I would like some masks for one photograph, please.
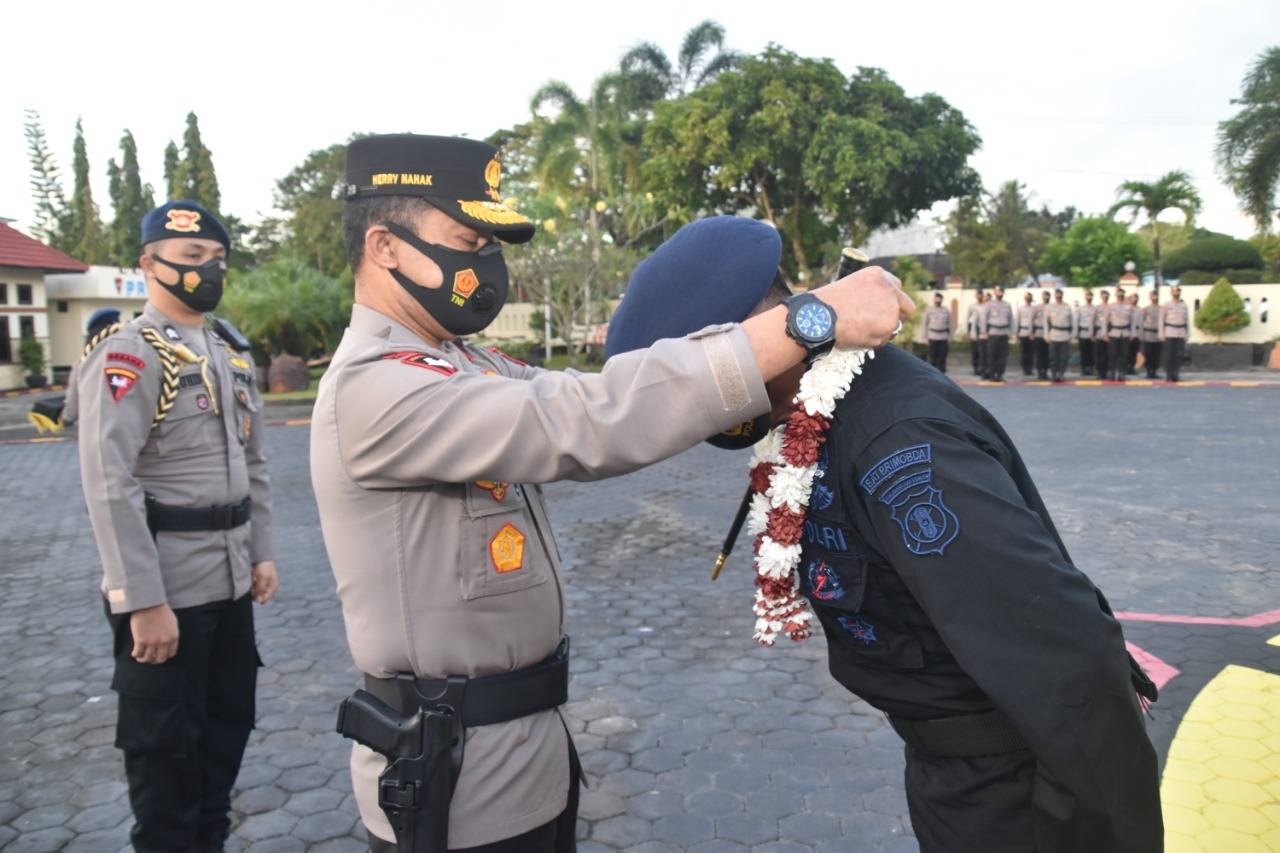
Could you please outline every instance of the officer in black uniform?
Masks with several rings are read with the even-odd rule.
[[[1154,700],[1155,688],[1127,654],[1121,629],[1100,591],[1076,568],[1010,437],[987,411],[937,370],[891,345],[868,362],[839,406],[825,442],[806,520],[799,580],[827,635],[830,671],[841,684],[886,714],[906,744],[906,791],[915,834],[925,853],[1024,851],[1064,853],[1139,853],[1163,849],[1156,755],[1144,728],[1141,699]],[[740,275],[731,280],[632,277],[624,303],[644,290],[647,302],[677,312],[691,289],[718,288],[727,293],[758,285]],[[648,328],[672,334],[671,320],[620,309],[610,325],[610,354],[647,343]],[[804,364],[768,384],[775,424],[788,415]],[[703,250],[734,254],[730,240]],[[786,300],[789,295],[768,293],[760,304]],[[715,321],[742,320],[727,308]],[[772,271],[761,270],[755,282],[768,280]]]

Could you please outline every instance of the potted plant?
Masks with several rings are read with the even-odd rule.
[[[27,336],[22,338],[19,347],[19,359],[27,374],[25,380],[28,388],[37,388],[44,387],[47,383],[47,378],[44,374],[45,360],[43,347],[35,337]]]

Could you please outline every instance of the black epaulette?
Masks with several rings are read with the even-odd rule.
[[[211,329],[229,346],[238,352],[245,352],[251,350],[251,343],[230,321],[209,314]]]

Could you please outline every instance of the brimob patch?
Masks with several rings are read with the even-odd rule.
[[[107,366],[104,370],[108,390],[112,397],[114,402],[119,402],[135,384],[140,375],[136,372],[127,368],[116,366]]]
[[[932,449],[930,444],[921,444],[896,451],[875,464],[859,483],[868,495],[874,495],[880,486],[899,472],[907,468],[922,464],[930,464],[932,460]]]
[[[915,490],[897,491],[898,499],[891,507],[891,517],[902,529],[904,543],[908,550],[919,556],[942,555],[959,534],[960,526],[958,518],[944,502],[942,490],[930,485],[925,485]]]
[[[382,355],[383,360],[397,360],[404,364],[431,370],[445,376],[451,376],[457,373],[457,369],[447,361],[419,351],[399,351]]]
[[[808,584],[813,598],[823,601],[835,601],[844,597],[845,591],[839,577],[825,561],[818,559],[809,562],[806,571]]]
[[[874,626],[862,617],[843,615],[836,618],[837,622],[846,633],[854,639],[861,642],[868,647],[877,641]]]
[[[145,369],[145,363],[143,359],[133,354],[129,353],[111,351],[106,354],[107,361],[119,361],[132,366],[139,371]]]

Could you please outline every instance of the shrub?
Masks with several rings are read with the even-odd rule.
[[[1163,265],[1164,274],[1176,277],[1189,270],[1222,271],[1232,269],[1261,269],[1264,265],[1262,257],[1257,248],[1247,242],[1224,236],[1218,235],[1192,241],[1183,248],[1169,255]]]
[[[1226,278],[1219,278],[1200,308],[1195,314],[1194,321],[1197,328],[1220,339],[1222,335],[1240,330],[1249,325],[1251,321],[1241,298]]]
[[[1182,274],[1178,280],[1180,284],[1189,285],[1196,285],[1213,284],[1220,278],[1224,278],[1232,284],[1251,284],[1262,283],[1266,278],[1265,271],[1254,269],[1230,269],[1232,270],[1218,271],[1190,270]]]
[[[26,336],[21,339],[19,347],[19,359],[28,375],[41,375],[45,364],[44,351],[43,347],[37,339],[31,336]]]

